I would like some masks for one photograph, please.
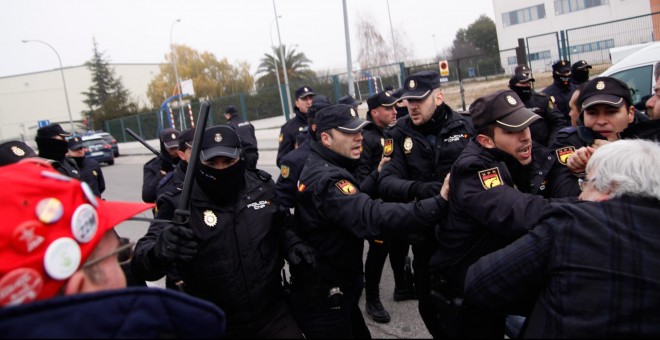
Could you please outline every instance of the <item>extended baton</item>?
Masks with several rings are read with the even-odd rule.
[[[150,145],[143,139],[137,134],[129,128],[125,128],[126,133],[127,132],[135,139],[143,145],[158,157],[161,157],[161,153],[154,148]]]

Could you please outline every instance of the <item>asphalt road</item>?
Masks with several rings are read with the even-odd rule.
[[[385,265],[381,282],[381,301],[392,317],[388,324],[380,324],[373,321],[364,310],[364,293],[361,300],[360,306],[373,338],[431,338],[422,321],[417,309],[417,301],[413,300],[397,302],[393,300],[392,295],[394,288],[394,281],[388,259]],[[107,188],[102,197],[108,200],[141,201],[142,171],[142,166],[153,156],[145,154],[133,155],[127,155],[126,148],[120,144],[120,152],[124,151],[122,156],[116,158],[114,166],[102,166]],[[121,224],[117,227],[118,234],[136,241],[147,232],[148,222],[128,221]],[[261,151],[258,167],[272,174],[276,181],[279,171],[275,164],[275,151],[271,150]],[[165,281],[149,282],[149,286],[163,287]],[[150,212],[146,212],[137,216],[152,217]],[[369,243],[365,242],[365,258]]]

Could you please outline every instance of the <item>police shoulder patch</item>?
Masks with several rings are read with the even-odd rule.
[[[283,140],[283,134],[280,134],[278,139],[279,141],[280,144]]]
[[[556,149],[557,160],[558,160],[560,164],[565,165],[566,165],[568,160],[575,152],[575,147],[573,146],[568,146],[562,148]]]
[[[503,184],[500,173],[498,167],[488,169],[484,170],[478,172],[479,179],[482,185],[486,189],[490,189],[499,186]]]
[[[387,157],[391,156],[394,148],[393,139],[389,138],[391,139],[384,139],[383,142],[383,155]]]
[[[280,169],[281,171],[281,176],[284,178],[288,178],[290,173],[290,168],[288,166],[284,165],[282,165]]]
[[[335,185],[340,191],[342,194],[347,195],[353,195],[357,193],[358,191],[356,187],[348,180],[345,179],[338,181]]]

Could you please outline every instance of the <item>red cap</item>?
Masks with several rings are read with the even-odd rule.
[[[0,214],[3,220],[0,226],[0,306],[16,305],[36,300],[46,299],[56,295],[68,278],[80,268],[98,244],[105,233],[121,222],[145,210],[152,208],[153,204],[125,202],[114,202],[104,201],[96,198],[87,184],[60,174],[47,163],[37,158],[28,158],[18,163],[0,167],[0,186],[3,192],[0,196]]]

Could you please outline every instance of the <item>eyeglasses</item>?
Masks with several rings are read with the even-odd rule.
[[[86,262],[81,268],[88,268],[97,264],[108,258],[120,253],[128,249],[130,249],[137,243],[133,242],[129,242],[118,247],[109,253],[101,256],[92,260]],[[131,252],[131,256],[126,260],[118,263],[121,265],[130,262],[132,255],[132,250]]]
[[[583,191],[584,189],[584,185],[592,180],[593,179],[588,179],[578,178],[578,185],[580,190]]]

